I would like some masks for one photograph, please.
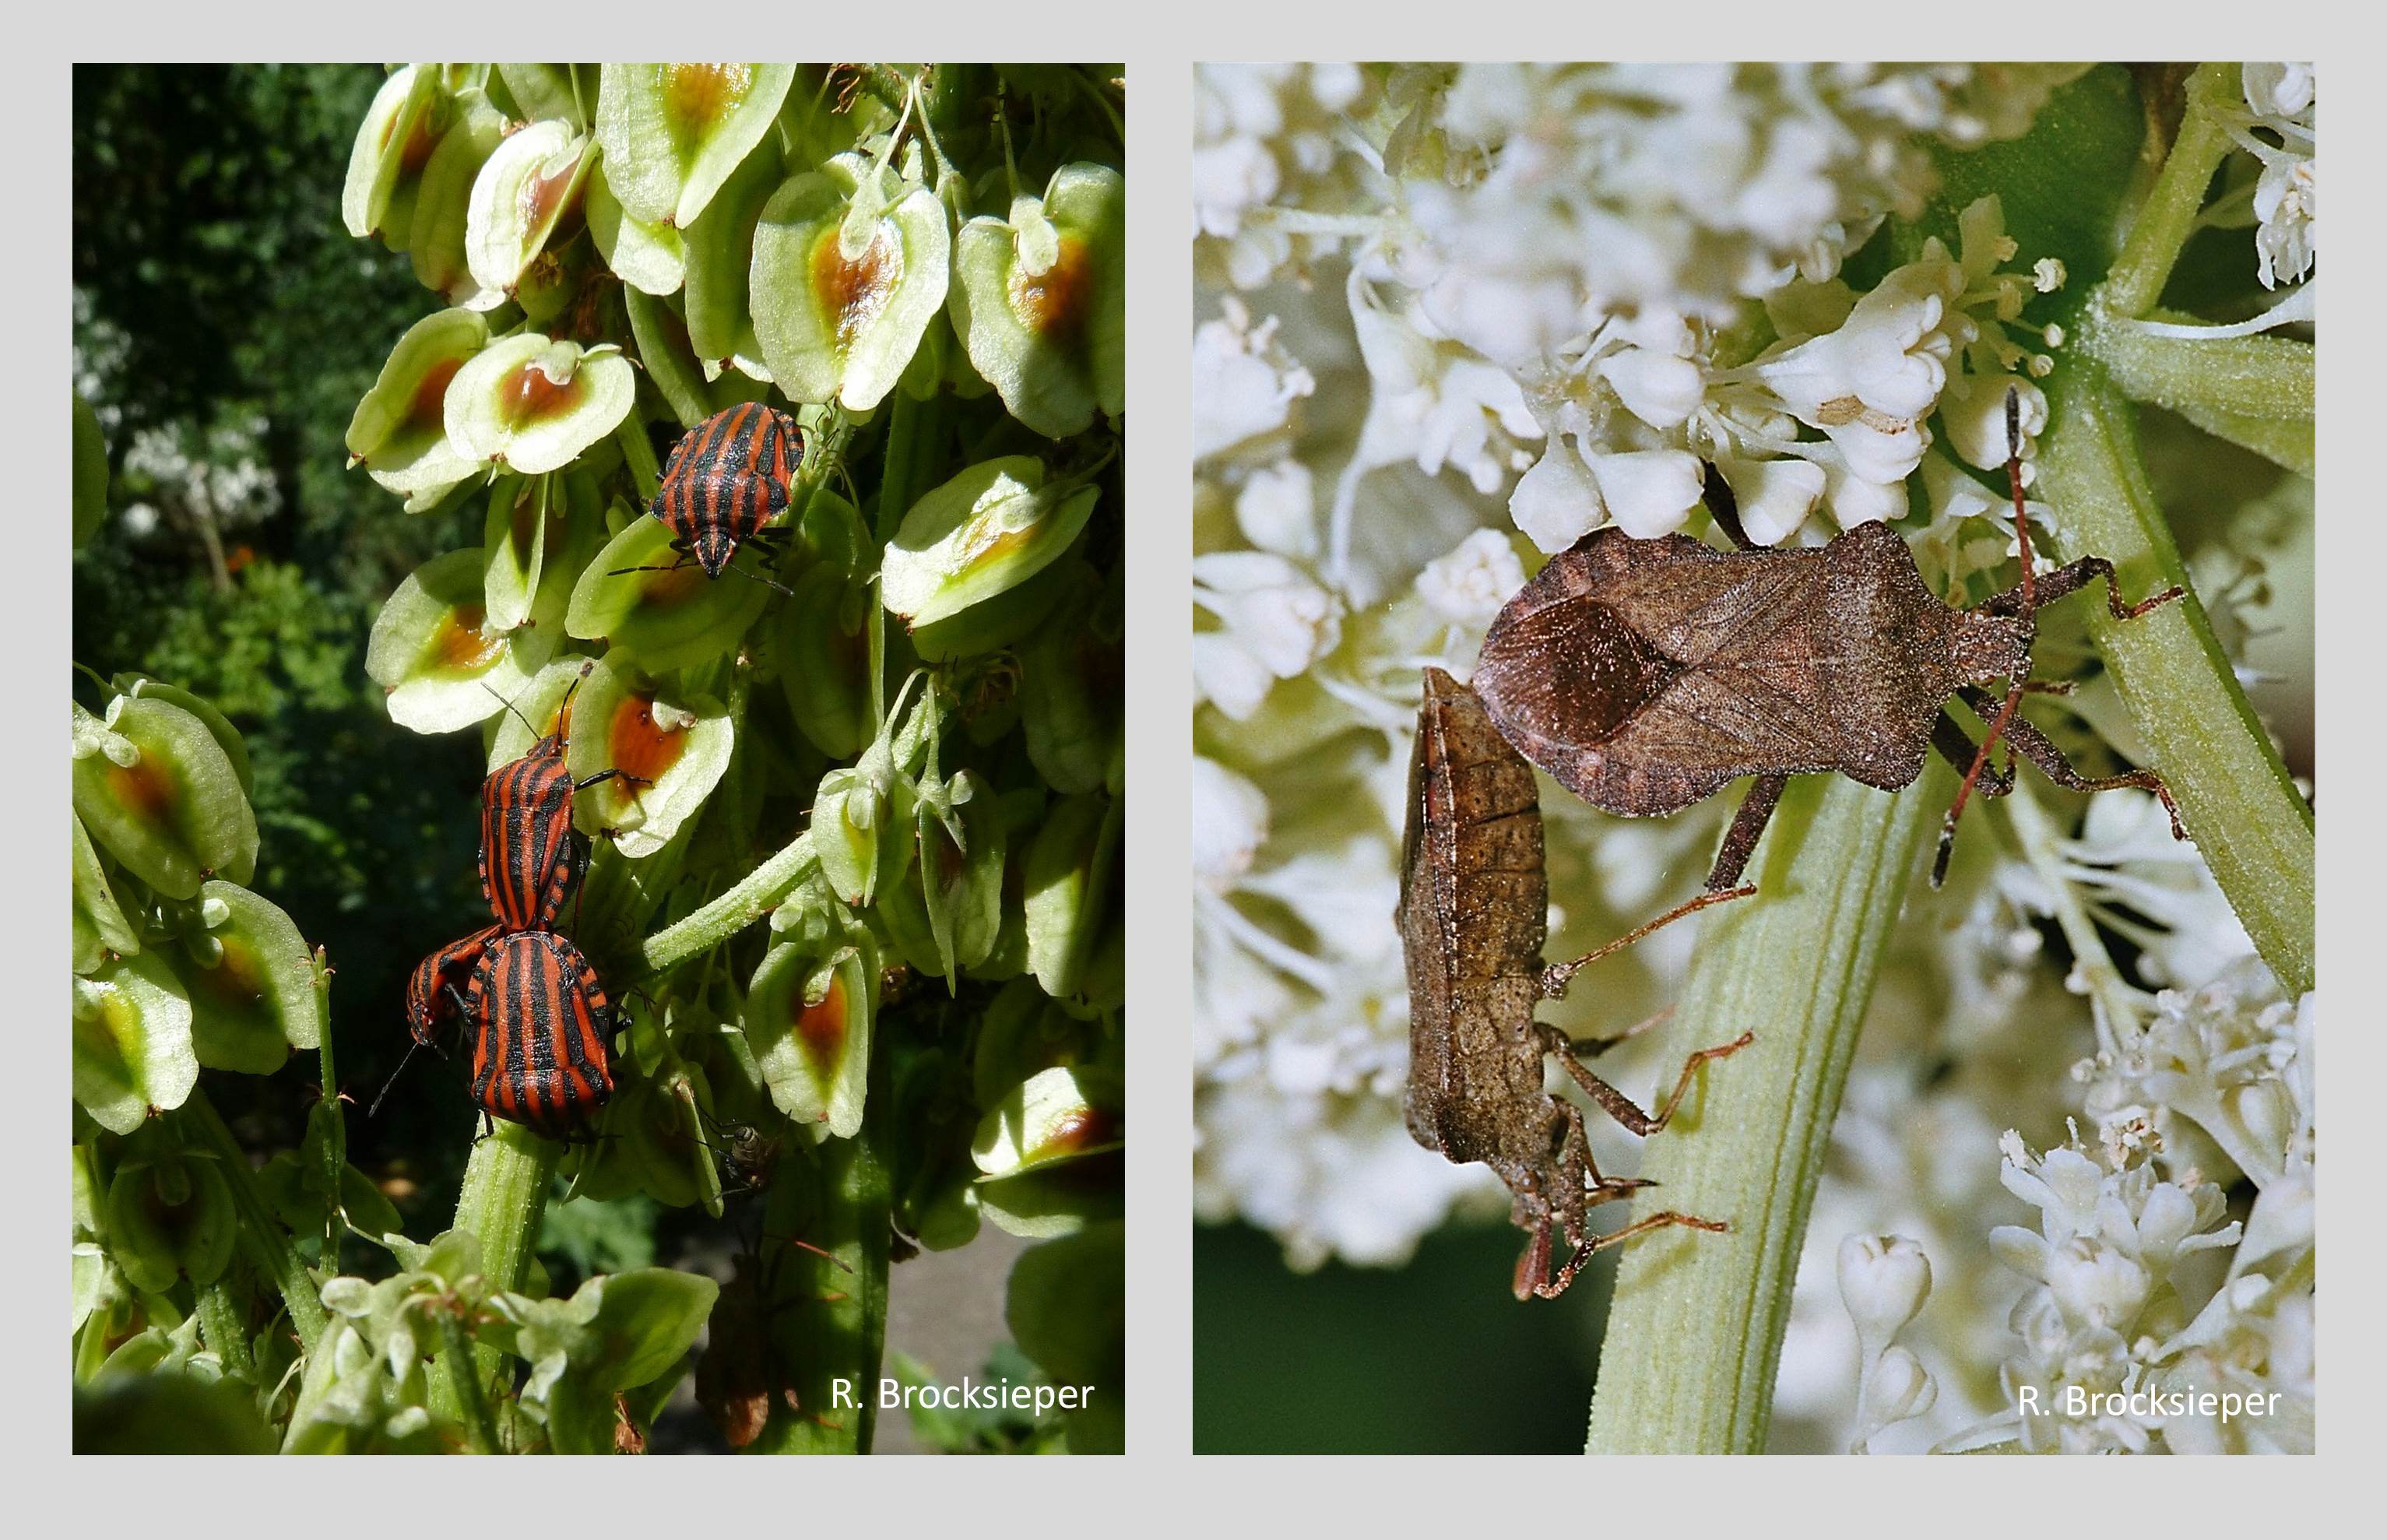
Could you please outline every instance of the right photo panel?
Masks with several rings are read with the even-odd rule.
[[[1196,64],[1192,152],[1194,1440],[1205,1453],[2279,1453],[2315,1447],[2314,480],[2317,76],[2308,62],[2179,64]]]

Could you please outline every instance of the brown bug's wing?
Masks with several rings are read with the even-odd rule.
[[[1547,920],[1542,828],[1531,767],[1498,736],[1477,696],[1438,670],[1429,670],[1421,712],[1407,824],[1400,920],[1410,987],[1412,1067],[1407,1118],[1413,1138],[1460,1161],[1485,1158],[1468,1130],[1443,1115],[1468,1099],[1471,1075],[1509,1075],[1500,1048],[1531,1018]]]

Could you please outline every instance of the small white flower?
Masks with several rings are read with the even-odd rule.
[[[2310,62],[2248,62],[2242,69],[2242,88],[2249,108],[2258,117],[2298,119],[2314,104],[2316,93],[2315,72]]]
[[[1590,468],[1613,523],[1634,537],[1649,538],[1680,528],[1701,498],[1704,468],[1697,456],[1681,450],[1646,450],[1597,456]]]
[[[1798,458],[1772,461],[1722,459],[1716,464],[1732,491],[1744,531],[1758,545],[1775,546],[1801,527],[1825,495],[1827,476],[1823,467]]]
[[[1268,835],[1269,810],[1266,796],[1251,781],[1206,756],[1195,755],[1192,762],[1194,876],[1197,883],[1214,892],[1225,893],[1249,872]]]
[[[2260,222],[2257,234],[2258,277],[2266,288],[2305,278],[2312,270],[2317,257],[2317,172],[2314,158],[2284,157],[2267,158],[2256,186],[2253,206]]]
[[[1705,374],[1694,361],[1647,347],[1629,347],[1603,358],[1597,368],[1614,389],[1629,411],[1653,428],[1664,430],[1681,426],[1700,405],[1705,394]]]
[[[1258,549],[1307,562],[1319,554],[1319,535],[1313,475],[1308,466],[1296,460],[1287,459],[1251,473],[1235,499],[1236,524],[1246,540]]]
[[[1280,431],[1287,425],[1295,401],[1315,392],[1313,375],[1275,344],[1278,322],[1273,316],[1255,326],[1248,308],[1231,295],[1220,301],[1221,318],[1204,323],[1195,330],[1193,347],[1194,455],[1197,461],[1219,455],[1250,440]]]
[[[1960,374],[1951,379],[1939,402],[1940,420],[1952,448],[1968,463],[1987,470],[2003,467],[2009,453],[2004,404],[2009,389],[2018,392],[2020,425],[2027,483],[2038,435],[2044,431],[2048,416],[2045,394],[2036,384],[2009,374]]]
[[[1569,437],[1553,435],[1540,461],[1521,478],[1508,504],[1513,523],[1547,555],[1565,550],[1603,521],[1607,510],[1591,473]]]
[[[1523,568],[1509,537],[1497,530],[1476,530],[1449,553],[1429,563],[1416,580],[1417,592],[1436,613],[1459,625],[1478,628],[1486,627],[1507,601],[1526,582]]]
[[[1920,1312],[1930,1292],[1932,1273],[1928,1257],[1917,1243],[1901,1236],[1852,1234],[1842,1239],[1838,1255],[1838,1278],[1841,1297],[1859,1332],[1861,1355],[1868,1360],[1880,1356],[1893,1338]]]
[[[1246,716],[1259,703],[1253,686],[1264,692],[1268,677],[1292,678],[1334,649],[1341,636],[1341,604],[1295,563],[1268,552],[1226,550],[1196,557],[1193,562],[1194,601],[1222,624],[1220,631],[1197,633],[1194,638],[1197,684],[1231,716]]]

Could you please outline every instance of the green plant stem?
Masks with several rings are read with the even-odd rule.
[[[801,1407],[794,1411],[775,1403],[764,1433],[748,1448],[754,1454],[864,1454],[872,1448],[885,1333],[892,1201],[891,1180],[882,1146],[887,1092],[881,1062],[873,1064],[865,1126],[854,1139],[826,1141],[811,1157],[783,1160],[764,1202],[765,1245],[790,1235],[827,1251],[837,1261],[785,1245],[766,1328],[783,1370],[791,1371]]]
[[[890,406],[874,530],[881,549],[892,542],[905,514],[928,484],[929,458],[935,453],[940,423],[934,399],[919,401],[899,389]],[[886,632],[887,617],[883,601],[873,604],[868,624],[868,661],[873,720],[885,722]]]
[[[492,1291],[520,1292],[526,1278],[547,1197],[562,1149],[558,1143],[514,1123],[499,1121],[493,1132],[475,1142],[464,1178],[453,1228],[474,1233],[480,1246],[483,1275]],[[463,1421],[470,1398],[480,1391],[462,1382],[469,1376],[485,1384],[496,1375],[505,1356],[493,1345],[475,1345],[470,1360],[444,1353],[434,1369],[433,1409],[449,1420]]]
[[[1893,797],[1835,776],[1798,777],[1785,794],[1752,865],[1761,894],[1707,915],[1695,965],[1675,1014],[1673,1042],[1687,1051],[1753,1032],[1751,1046],[1709,1067],[1670,1128],[1649,1142],[1640,1173],[1663,1184],[1634,1206],[1636,1216],[1666,1208],[1730,1224],[1727,1234],[1661,1230],[1623,1246],[1592,1403],[1589,1454],[1762,1452],[1799,1254],[1847,1071],[1888,938],[1908,890],[1921,845],[1953,796],[1954,775],[1937,760],[1916,784]]]
[[[2138,211],[2121,252],[2109,271],[2103,291],[2113,315],[2141,317],[2153,308],[2184,245],[2194,229],[2215,170],[2233,144],[2217,116],[2240,95],[2240,66],[2234,63],[2209,63],[2200,66],[2186,86],[2187,107],[2179,133],[2145,204]]]
[[[457,1375],[452,1382],[458,1399],[459,1420],[464,1432],[466,1451],[474,1454],[499,1453],[501,1444],[479,1374]],[[473,1359],[474,1347],[459,1314],[450,1310],[441,1316],[441,1333],[448,1362],[461,1365]]]
[[[259,1187],[246,1155],[202,1092],[195,1089],[179,1112],[179,1122],[214,1154],[230,1190],[239,1217],[238,1243],[260,1275],[278,1289],[304,1350],[311,1355],[328,1325],[317,1282],[291,1245],[289,1236]]]
[[[646,940],[638,953],[640,978],[650,978],[713,947],[767,914],[817,867],[809,830],[763,864],[733,888],[679,921]]]
[[[2194,591],[2135,621],[2112,620],[2099,595],[2084,599],[2091,637],[2111,672],[2156,769],[2177,799],[2189,832],[2263,958],[2291,996],[2311,989],[2314,978],[2313,816],[2248,701]],[[2050,427],[2040,442],[2038,492],[2055,511],[2044,530],[2058,560],[2092,552],[2113,561],[2127,599],[2189,580],[2138,455],[2131,405],[2091,364],[2076,369],[2062,394],[2052,397]]]
[[[332,974],[318,948],[315,978],[318,1017],[319,1060],[322,1092],[332,1109],[322,1152],[322,1176],[330,1195],[322,1260],[326,1272],[337,1274],[347,1219],[343,1204],[347,1166],[344,1111],[339,1093],[329,1000]]]
[[[2115,386],[2131,399],[2153,403],[2180,414],[2224,413],[2287,423],[2310,423],[2315,415],[2315,347],[2299,340],[2264,335],[2218,338],[2188,338],[2151,334],[2130,320],[2110,320],[2086,326],[2078,345],[2086,355],[2103,365]]]
[[[221,1277],[196,1292],[196,1304],[203,1341],[220,1358],[228,1376],[254,1385],[256,1374],[241,1309],[226,1278]]]

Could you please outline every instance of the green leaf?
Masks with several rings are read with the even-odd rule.
[[[412,269],[418,281],[453,305],[482,312],[504,302],[503,290],[486,289],[472,272],[466,244],[474,188],[485,166],[504,140],[507,120],[481,90],[468,89],[456,97],[457,120],[439,139],[424,167],[416,195],[408,245]]]
[[[728,768],[736,732],[723,704],[669,681],[656,683],[623,667],[601,666],[593,672],[575,700],[565,764],[577,782],[613,769],[624,774],[579,792],[575,819],[586,831],[616,830],[616,846],[626,858],[639,859],[656,852],[699,811]]]
[[[183,983],[191,1005],[193,1043],[203,1067],[268,1075],[280,1067],[292,1048],[313,1049],[319,1045],[324,1005],[307,943],[287,914],[266,899],[229,882],[212,879],[200,890],[206,914],[210,916],[204,933],[161,952]]]
[[[119,674],[111,682],[119,693],[132,697],[156,699],[186,711],[201,721],[229,759],[245,796],[252,788],[252,768],[243,736],[213,704],[189,691],[136,673]]]
[[[1125,277],[1124,181],[1109,167],[1076,161],[1056,170],[1042,198],[1018,197],[1007,221],[982,216],[966,223],[957,240],[949,305],[955,332],[965,340],[971,364],[997,391],[1015,418],[1049,437],[1066,437],[1091,427],[1098,412],[1116,418],[1124,412]]]
[[[79,394],[73,396],[72,454],[72,540],[78,550],[100,529],[107,516],[109,474],[107,447],[94,410]]]
[[[445,395],[445,413],[448,435],[457,452],[474,462],[503,465],[525,475],[559,470],[613,432],[629,411],[635,396],[635,371],[617,347],[610,344],[585,350],[577,344],[526,332],[492,344],[458,370]]]
[[[511,633],[493,632],[486,625],[484,551],[478,547],[436,557],[404,579],[377,614],[369,642],[365,671],[387,691],[386,706],[393,721],[422,734],[452,731],[484,720],[516,696],[556,645],[552,632],[543,636],[535,628]]]
[[[957,967],[980,964],[992,950],[1000,929],[1007,830],[991,785],[976,772],[966,770],[955,775],[943,791],[960,837],[925,799],[916,818],[923,896],[945,978],[957,979]]]
[[[793,719],[804,737],[829,760],[852,760],[871,739],[876,726],[870,716],[867,617],[871,597],[834,563],[825,562],[811,567],[794,583],[792,597],[776,612],[770,630],[771,656]]]
[[[600,161],[593,171],[587,191],[587,219],[591,236],[611,271],[633,289],[652,296],[669,295],[680,288],[685,275],[685,249],[680,231],[668,224],[639,220],[628,215],[611,188],[606,165]]]
[[[981,1118],[972,1142],[972,1159],[985,1179],[999,1179],[1120,1148],[1124,1144],[1123,1097],[1116,1076],[1092,1067],[1055,1067],[1042,1070],[1015,1088]]]
[[[384,489],[408,496],[452,485],[478,471],[474,460],[450,443],[447,424],[446,395],[461,369],[488,346],[486,320],[471,309],[459,308],[440,310],[413,324],[402,336],[353,414],[345,439],[346,447]]]
[[[917,627],[946,618],[1022,584],[1062,555],[1083,529],[1099,496],[1099,489],[1074,479],[1047,485],[1042,461],[1028,456],[1008,456],[978,463],[926,493],[906,513],[883,559],[881,592],[888,610]]]
[[[168,966],[152,952],[112,961],[73,985],[73,1094],[94,1119],[114,1133],[129,1134],[141,1126],[151,1107],[168,1111],[181,1105],[196,1086],[199,1066],[192,1044],[190,1003]]]
[[[763,584],[726,573],[719,580],[708,577],[692,557],[684,558],[671,549],[673,534],[660,520],[644,514],[630,519],[579,574],[567,609],[564,629],[575,637],[606,641],[627,661],[658,675],[709,661],[733,650],[762,610],[773,591]]]
[[[924,187],[905,188],[893,173],[852,153],[786,183],[771,198],[754,233],[751,279],[755,332],[774,380],[791,399],[802,402],[838,400],[854,411],[873,409],[893,388],[945,300],[950,276],[950,234],[945,207]]]
[[[486,296],[512,297],[524,284],[525,272],[546,249],[551,235],[581,200],[593,159],[591,140],[561,121],[542,120],[507,136],[489,156],[475,176],[468,207],[465,251],[471,275]]]
[[[687,336],[708,383],[733,366],[752,378],[770,379],[749,306],[755,234],[759,221],[780,181],[780,163],[773,145],[759,145],[741,163],[686,233],[684,314]]]
[[[135,1286],[151,1293],[163,1293],[185,1279],[201,1287],[221,1276],[231,1258],[238,1229],[237,1216],[227,1182],[213,1160],[172,1155],[154,1161],[127,1159],[119,1168],[107,1193],[107,1250]]]
[[[815,959],[797,946],[772,947],[753,978],[747,995],[742,1026],[778,1110],[801,1125],[824,1125],[831,1136],[850,1139],[862,1128],[877,976],[859,950],[848,946],[826,960]]]
[[[440,92],[436,68],[410,64],[391,75],[379,90],[355,138],[342,199],[342,218],[350,235],[360,238],[379,234],[392,241],[394,249],[402,249],[409,231],[392,216],[393,200],[401,176],[427,162],[436,138],[427,120],[434,99]],[[398,211],[410,214],[410,200]]]
[[[1107,920],[1115,873],[1122,802],[1096,793],[1057,799],[1026,854],[1023,875],[1029,967],[1049,995],[1063,999],[1079,991],[1092,951]]]
[[[705,370],[698,363],[685,321],[667,300],[650,296],[633,286],[625,289],[623,296],[636,346],[638,360],[684,430],[692,428],[712,411]]]
[[[128,905],[109,877],[78,814],[71,817],[73,853],[72,921],[73,971],[78,974],[95,973],[113,954],[130,956],[142,952],[138,931],[127,915]]]
[[[768,133],[794,76],[794,66],[786,64],[672,63],[604,65],[598,104],[598,135],[609,162],[619,168],[616,192],[624,208],[638,220],[686,229],[703,212],[718,189]]]
[[[1104,789],[1122,757],[1124,687],[1123,595],[1120,572],[1115,569],[1107,584],[1082,562],[1061,563],[1067,586],[1051,602],[1046,621],[1019,649],[1019,713],[1030,763],[1052,789],[1067,795]]]
[[[94,839],[137,877],[170,898],[190,899],[210,873],[245,882],[253,872],[259,844],[255,818],[233,763],[199,717],[161,699],[118,696],[109,705],[107,725],[124,760],[104,751],[77,755],[72,765],[73,806]]]
[[[1067,1414],[1069,1446],[1074,1454],[1118,1452],[1123,1448],[1125,1356],[1124,1344],[1124,1224],[1116,1221],[1031,1249],[1015,1264],[1007,1289],[1006,1320],[1018,1347],[1041,1368],[1055,1385],[1089,1387],[1092,1393],[1086,1407]]]

